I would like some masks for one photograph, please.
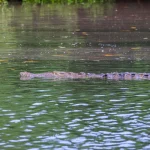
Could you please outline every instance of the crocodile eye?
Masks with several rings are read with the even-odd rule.
[[[144,74],[144,77],[148,77],[149,75],[148,74]]]
[[[107,74],[104,74],[103,77],[107,77]]]
[[[85,75],[85,73],[84,72],[80,72],[79,75]]]
[[[131,76],[134,77],[135,75],[135,73],[132,73]]]

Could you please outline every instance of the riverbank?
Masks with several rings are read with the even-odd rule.
[[[21,3],[25,3],[36,4],[82,4],[86,3],[87,4],[100,3],[104,3],[108,2],[111,3],[117,1],[115,0],[14,0],[16,1],[12,0],[0,0],[0,3],[19,3],[17,2]]]

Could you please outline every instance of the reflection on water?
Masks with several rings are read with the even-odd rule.
[[[62,71],[85,72],[98,73],[105,72],[150,72],[149,67],[149,20],[149,5],[145,3],[106,3],[102,5],[95,4],[91,5],[44,5],[40,6],[22,5],[1,6],[0,17],[0,72],[1,70],[0,79],[0,114],[1,118],[0,127],[0,149],[79,149],[150,149],[149,140],[150,142],[149,130],[150,126],[149,85],[149,81],[116,81],[92,79],[82,79],[59,81],[55,81],[44,79],[35,79],[28,81],[23,81],[19,80],[19,72],[26,71],[37,73],[49,71]]]
[[[2,11],[0,12],[1,22],[0,20],[1,28],[1,47],[2,57],[29,59],[39,59],[43,60],[56,59],[75,60],[73,59],[96,60],[149,60],[149,41],[150,37],[149,30],[150,11],[149,7],[149,3],[127,3],[121,2],[119,3],[112,3],[85,5],[59,5],[53,4],[38,6],[33,6],[25,4],[7,7],[5,6],[1,6]],[[8,53],[4,52],[7,50]]]

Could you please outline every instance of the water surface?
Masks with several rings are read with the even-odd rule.
[[[145,80],[133,81],[120,81],[93,79],[59,80],[42,79],[20,80],[19,73],[22,71],[28,71],[36,73],[50,71],[62,71],[85,72],[97,73],[116,72],[150,72],[149,51],[149,20],[149,3],[108,3],[101,5],[97,4],[87,5],[49,5],[33,6],[25,4],[21,5],[17,5],[1,6],[0,17],[0,72],[1,70],[0,79],[0,114],[1,118],[0,129],[0,150],[13,149],[30,149],[34,150],[45,149],[134,149],[150,149],[150,138],[149,134],[150,122],[150,96],[149,81]]]

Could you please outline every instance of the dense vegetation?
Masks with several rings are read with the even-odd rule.
[[[102,3],[109,2],[113,2],[116,0],[22,0],[22,2],[37,3],[41,4],[54,3],[60,3],[65,4],[63,3],[70,4],[85,3]],[[10,0],[0,0],[0,3],[5,3]]]
[[[41,3],[66,3],[70,4],[75,3],[92,3],[99,2],[104,3],[102,2],[111,1],[109,0],[22,0],[25,2]]]

